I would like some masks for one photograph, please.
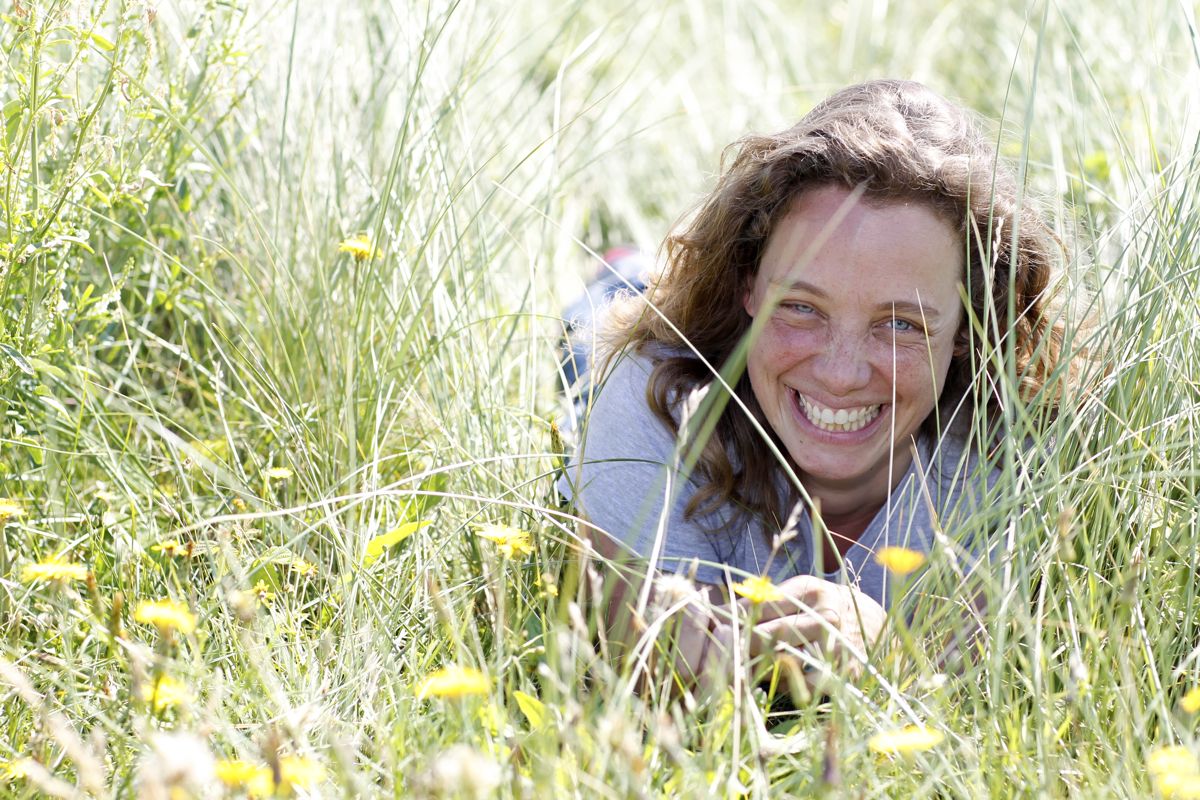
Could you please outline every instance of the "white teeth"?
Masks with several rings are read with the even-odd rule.
[[[809,421],[819,428],[829,432],[849,432],[861,429],[865,427],[876,418],[882,409],[881,405],[866,406],[857,408],[833,410],[816,404],[797,392],[800,405]]]

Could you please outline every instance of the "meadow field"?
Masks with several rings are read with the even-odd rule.
[[[303,0],[3,0],[0,12],[0,797],[259,797],[1200,797],[1200,526],[1196,502],[1200,479],[1200,47],[1194,2],[888,0],[563,0]],[[911,626],[899,621],[861,680],[832,684],[827,699],[773,714],[769,689],[737,681],[682,700],[606,658],[586,592],[604,565],[574,559],[575,522],[552,487],[565,455],[555,369],[562,308],[581,292],[605,248],[632,241],[650,251],[713,184],[724,146],[746,132],[781,129],[841,85],[877,76],[913,77],[976,110],[1068,246],[1063,271],[1068,350],[1087,356],[1060,413],[1050,420],[1009,405],[1001,481],[987,509],[946,534],[911,586]],[[963,597],[955,542],[989,533],[994,559],[977,577],[988,607],[978,654],[947,670],[933,656]],[[915,724],[923,741],[888,745],[884,737]],[[1014,398],[1017,375],[1003,374],[999,390]]]

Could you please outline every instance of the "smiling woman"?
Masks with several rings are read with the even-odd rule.
[[[965,111],[916,82],[876,81],[838,91],[788,131],[743,139],[713,192],[666,242],[666,270],[645,298],[629,298],[613,307],[601,332],[609,347],[579,448],[561,485],[589,523],[584,532],[602,555],[640,559],[641,571],[613,572],[606,609],[612,634],[623,640],[629,618],[644,616],[654,604],[656,570],[687,571],[717,605],[685,601],[677,652],[684,674],[703,675],[713,658],[728,657],[733,629],[720,604],[733,580],[753,575],[777,581],[786,600],[759,608],[750,651],[770,653],[779,642],[803,648],[810,665],[862,661],[895,601],[877,551],[896,546],[927,554],[939,529],[953,536],[953,522],[982,503],[990,481],[978,444],[1003,433],[998,425],[1004,373],[1016,374],[1022,400],[1031,401],[1056,366],[1060,335],[1046,313],[1051,270],[1061,248],[1042,219],[1021,204],[1015,182]],[[962,542],[966,550],[983,551],[984,542]]]
[[[791,204],[769,239],[744,307],[750,317],[769,316],[748,353],[747,371],[755,399],[809,494],[820,498],[825,523],[848,540],[860,534],[912,460],[910,442],[933,410],[945,381],[964,315],[961,309],[962,246],[953,227],[924,203],[888,201],[871,204],[844,186],[830,185],[803,192]]]

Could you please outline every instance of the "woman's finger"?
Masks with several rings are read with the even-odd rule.
[[[802,575],[790,579],[780,584],[778,588],[782,591],[785,597],[779,601],[765,602],[755,606],[747,599],[740,599],[739,603],[747,614],[753,612],[759,622],[769,621],[784,617],[805,613],[812,607],[819,605],[827,590],[836,586],[814,576]]]
[[[824,608],[792,614],[761,622],[754,627],[754,633],[763,643],[772,648],[774,644],[780,643],[800,649],[827,649],[826,644],[831,639],[836,638],[836,632],[840,630],[843,621],[837,611],[831,608]]]
[[[815,614],[780,619],[755,628],[755,634],[759,639],[762,653],[771,655],[769,661],[762,663],[759,668],[782,671],[795,701],[805,703],[822,694],[832,676],[843,669],[843,652],[838,643],[839,636],[830,630],[830,626]]]

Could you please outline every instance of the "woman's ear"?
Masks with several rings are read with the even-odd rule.
[[[743,308],[750,317],[754,319],[759,307],[759,299],[755,293],[755,287],[756,281],[752,275],[742,281],[742,304]]]
[[[742,295],[742,305],[748,315],[752,318],[755,316],[756,310],[756,306],[753,295],[752,290],[746,289]]]

